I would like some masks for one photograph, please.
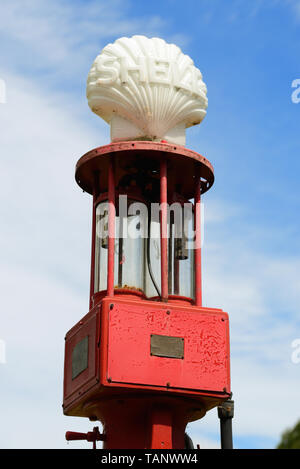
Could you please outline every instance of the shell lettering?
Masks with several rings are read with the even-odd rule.
[[[178,134],[184,132],[186,128],[201,122],[205,116],[207,107],[206,86],[203,81],[201,71],[195,67],[191,58],[183,53],[177,46],[170,44],[159,38],[150,39],[143,36],[134,36],[130,38],[120,38],[112,44],[108,44],[96,58],[89,73],[87,81],[87,96],[89,105],[92,110],[111,125],[114,140],[146,138],[152,140],[158,140],[169,137],[170,141],[178,141]]]

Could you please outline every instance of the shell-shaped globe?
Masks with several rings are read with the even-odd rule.
[[[113,136],[118,139],[142,138],[152,140],[160,140],[182,128],[186,128],[200,123],[206,114],[207,102],[207,90],[200,71],[189,56],[185,55],[176,45],[166,43],[162,38],[147,38],[143,36],[134,36],[130,38],[123,37],[117,40],[112,44],[108,44],[96,58],[88,75],[87,84],[87,93],[88,103],[92,111],[114,127]]]

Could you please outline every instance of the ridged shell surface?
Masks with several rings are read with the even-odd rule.
[[[88,103],[92,111],[110,123],[114,115],[124,118],[140,129],[145,137],[152,139],[162,138],[171,129],[182,123],[187,127],[199,124],[206,115],[207,101],[207,90],[202,78],[200,70],[194,66],[194,62],[175,45],[166,43],[162,38],[147,38],[143,36],[134,36],[130,38],[123,37],[117,40],[112,44],[108,44],[96,58],[88,75],[87,84],[87,93]]]

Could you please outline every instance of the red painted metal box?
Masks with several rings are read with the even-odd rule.
[[[86,415],[83,408],[90,399],[99,399],[117,391],[135,389],[184,395],[193,397],[204,396],[224,399],[230,395],[229,330],[228,315],[221,310],[192,306],[182,303],[166,303],[142,300],[136,301],[118,297],[107,297],[67,333],[65,351],[64,406],[64,412],[70,415]]]

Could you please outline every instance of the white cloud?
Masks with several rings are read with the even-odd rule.
[[[3,51],[2,63],[9,64],[12,69],[29,74],[39,73],[41,82],[47,82],[65,79],[72,83],[80,76],[85,76],[95,57],[109,40],[113,40],[120,36],[137,34],[156,35],[164,29],[165,21],[158,15],[152,15],[148,17],[135,17],[132,13],[130,18],[126,13],[130,10],[131,4],[120,0],[113,0],[109,2],[92,0],[84,2],[77,2],[75,9],[73,4],[64,0],[55,0],[51,2],[44,0],[21,0],[7,1],[1,2],[0,32],[7,44]]]

